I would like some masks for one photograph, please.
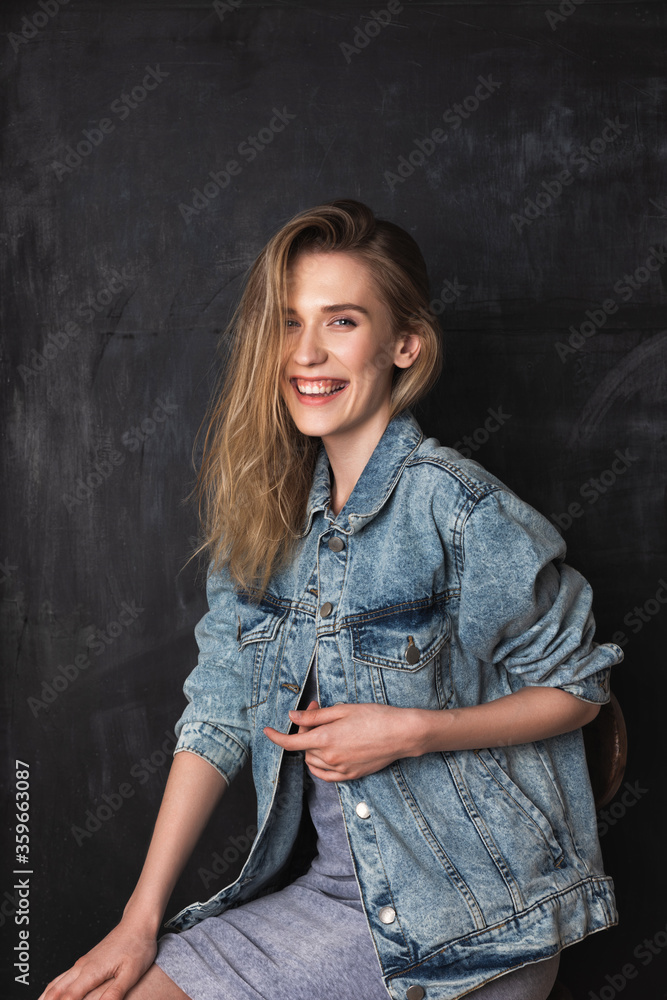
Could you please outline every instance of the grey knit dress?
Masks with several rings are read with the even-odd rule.
[[[179,934],[168,933],[159,940],[156,964],[193,1000],[386,1000],[390,996],[382,980],[381,971],[361,901],[335,784],[313,776],[308,784],[307,803],[317,835],[317,852],[308,871],[280,890],[203,921]],[[476,1000],[546,1000],[555,979],[560,955],[551,959],[525,966],[505,975],[467,995]],[[318,699],[314,665],[310,672],[299,707]]]

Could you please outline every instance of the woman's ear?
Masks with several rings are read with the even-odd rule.
[[[396,340],[393,360],[395,365],[400,368],[408,368],[413,365],[419,355],[421,347],[421,339],[417,333],[413,331],[405,331],[398,334]]]

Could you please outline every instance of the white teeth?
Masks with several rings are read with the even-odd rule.
[[[330,380],[320,380],[315,382],[311,381],[302,381],[297,379],[296,383],[299,390],[302,394],[317,395],[329,395],[343,387],[347,383]]]

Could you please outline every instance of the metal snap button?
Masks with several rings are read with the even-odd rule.
[[[425,991],[423,987],[419,985],[413,985],[407,989],[406,994],[407,1000],[421,1000],[425,995]]]
[[[366,802],[361,801],[356,805],[355,810],[356,814],[362,819],[366,819],[370,817],[370,810]]]
[[[326,617],[330,615],[333,610],[333,606],[330,602],[326,602],[320,606],[320,613],[321,617]]]
[[[344,548],[344,544],[341,538],[334,536],[329,539],[328,546],[330,550],[336,552],[340,552]]]
[[[412,665],[418,662],[420,655],[419,649],[415,646],[414,641],[412,636],[408,636],[408,645],[405,651],[405,657],[408,663]]]
[[[389,906],[385,906],[380,909],[378,914],[380,921],[386,924],[390,924],[394,922],[396,917],[396,913],[393,907]]]

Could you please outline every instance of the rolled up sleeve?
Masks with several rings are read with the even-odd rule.
[[[237,639],[236,592],[225,569],[212,573],[209,565],[206,589],[209,609],[194,629],[199,649],[198,662],[182,687],[188,703],[175,728],[177,743],[173,754],[187,750],[204,758],[220,772],[229,784],[242,768],[249,756],[250,736],[244,678],[242,673]]]
[[[610,700],[610,668],[623,660],[623,651],[614,643],[599,644],[594,641],[595,623],[592,611],[592,589],[580,573],[564,563],[565,543],[557,531],[543,516],[506,489],[492,491],[470,507],[464,528],[459,629],[462,644],[479,658],[503,668],[512,676],[512,687],[541,685],[562,688],[585,702],[603,704]]]

